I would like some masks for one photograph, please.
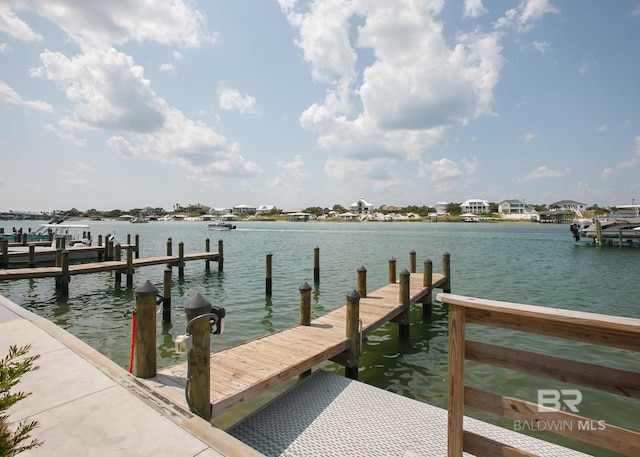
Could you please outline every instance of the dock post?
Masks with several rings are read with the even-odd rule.
[[[205,252],[209,253],[210,251],[210,239],[207,238],[205,241]],[[210,260],[207,258],[205,261],[205,271],[209,272],[210,270]]]
[[[120,247],[121,246],[114,246],[114,260],[119,262],[122,260],[121,257],[122,251]],[[114,272],[115,282],[117,286],[121,286],[121,277],[122,275],[121,270],[116,269]]]
[[[399,279],[399,301],[404,308],[399,320],[399,336],[402,338],[408,338],[410,335],[410,273],[406,268],[400,272]]]
[[[112,237],[108,236],[106,240],[105,247],[105,261],[109,261],[113,260],[113,241]]]
[[[299,308],[299,324],[305,326],[310,326],[311,318],[311,286],[305,281],[299,288],[300,295]]]
[[[156,298],[158,294],[158,289],[148,280],[136,288],[134,292],[136,301],[135,341],[133,373],[136,377],[145,378],[150,378],[156,375],[157,368],[156,351]]]
[[[59,247],[57,247],[55,252],[54,257],[55,266],[57,267],[61,267],[62,265],[62,255],[63,249]]]
[[[360,296],[362,298],[366,297],[367,295],[366,288],[367,290],[366,275],[367,271],[365,267],[361,266],[357,271],[357,285],[358,289],[357,289]]]
[[[184,269],[185,265],[184,258],[184,242],[180,242],[179,245],[179,255],[178,270],[178,274],[179,278],[184,278]]]
[[[104,259],[104,255],[103,250],[98,250],[98,262],[102,262]],[[98,237],[98,247],[101,247],[103,244],[103,236],[100,234]]]
[[[168,238],[167,243],[167,252],[166,250],[167,256],[172,256],[172,238]]]
[[[447,251],[443,255],[442,265],[443,271],[443,275],[445,276],[446,280],[442,287],[444,293],[451,293],[451,276],[450,259],[450,255]]]
[[[389,259],[388,270],[388,279],[390,284],[396,283],[396,259],[392,257],[392,258]]]
[[[35,246],[34,242],[29,244],[29,249],[28,266],[31,268],[35,267]]]
[[[163,282],[163,303],[163,322],[167,323],[171,322],[171,281],[172,269],[168,267],[164,269]]]
[[[314,283],[317,284],[320,282],[320,266],[319,253],[320,249],[317,245],[314,249]]]
[[[22,238],[22,245],[25,246],[28,244],[28,235],[27,233],[23,233]]]
[[[135,237],[135,258],[138,259],[140,254],[140,239],[139,234],[136,234]]]
[[[3,238],[0,238],[0,267],[5,268],[7,267],[9,262],[8,251],[8,240]]]
[[[466,315],[464,306],[450,305],[449,310],[449,333],[448,370],[448,425],[447,442],[448,456],[457,457],[463,455],[464,430],[463,426],[464,410],[464,395],[465,341],[465,331]]]
[[[221,238],[218,242],[218,252],[219,256],[218,265],[218,269],[219,273],[223,272],[224,257],[223,252],[223,241]]]
[[[432,295],[433,271],[433,265],[431,259],[425,259],[423,266],[423,287],[427,288],[428,290],[427,294],[423,302],[423,320],[425,320],[431,315],[432,309],[432,303],[433,299]]]
[[[127,234],[126,243],[127,245],[131,245],[131,234]]]
[[[346,313],[346,336],[350,342],[347,352],[348,356],[345,360],[345,376],[351,379],[358,380],[358,368],[362,345],[362,335],[360,329],[359,306],[360,296],[356,290],[353,290],[347,294]]]
[[[266,288],[265,292],[267,297],[272,297],[272,256],[273,256],[272,252],[267,252],[266,257],[266,265],[265,284],[265,288]]]
[[[70,280],[69,269],[69,253],[67,250],[63,250],[60,255],[60,259],[61,264],[62,274],[60,277],[59,291],[64,295],[67,296],[69,291],[69,284]]]
[[[601,224],[600,220],[596,220],[595,222],[596,226],[596,235],[595,240],[598,245],[601,245],[602,243],[602,235]]]
[[[184,306],[187,318],[187,334],[192,334],[193,348],[188,355],[188,365],[190,369],[190,376],[187,381],[187,400],[191,409],[208,422],[211,418],[210,389],[210,335],[211,327],[210,320],[203,317],[192,323],[191,321],[203,315],[212,313],[212,305],[197,292]]]
[[[133,276],[134,272],[133,265],[133,247],[129,244],[126,251],[127,253],[127,258],[126,277],[127,275],[126,284],[127,288],[133,288]]]
[[[416,273],[416,252],[415,250],[411,250],[410,253],[409,273]]]

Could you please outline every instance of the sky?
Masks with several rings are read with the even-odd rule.
[[[423,205],[479,199],[497,203],[510,198],[543,205],[567,199],[598,206],[640,203],[640,0],[477,0],[455,1],[431,0],[241,0],[117,0],[90,2],[71,0],[0,0],[0,211],[109,210],[199,204],[217,208],[273,204],[282,209],[349,205],[362,197],[374,205]]]

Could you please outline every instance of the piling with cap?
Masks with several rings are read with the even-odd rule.
[[[367,270],[364,266],[360,266],[357,271],[357,289],[359,294],[361,298],[367,297],[367,283],[366,278]]]
[[[171,322],[171,290],[172,270],[170,267],[166,267],[164,271],[163,278],[163,302],[162,300],[163,310],[162,314],[163,316],[163,322],[167,323]]]
[[[402,338],[408,338],[410,334],[410,273],[407,269],[401,270],[399,281],[399,301],[404,308],[399,320],[399,336]]]
[[[392,257],[392,258],[389,259],[388,264],[388,280],[390,284],[396,283],[396,259]]]
[[[189,355],[189,373],[188,386],[186,395],[189,403],[202,418],[208,421],[211,419],[210,388],[210,319],[202,318],[190,323],[199,316],[211,313],[212,304],[197,292],[193,297],[186,302],[184,306],[189,332],[193,340],[193,347]]]
[[[156,375],[157,370],[156,331],[156,300],[158,293],[158,289],[148,280],[136,288],[134,292],[136,303],[135,345],[133,371],[134,375],[141,378],[150,378]]]
[[[314,279],[314,283],[317,284],[320,282],[320,266],[319,253],[320,249],[317,245],[314,249]]]
[[[305,281],[299,288],[300,295],[299,302],[299,321],[300,325],[306,326],[310,326],[311,318],[311,286]]]
[[[353,290],[347,294],[346,311],[346,336],[350,343],[346,352],[348,356],[345,360],[345,376],[351,379],[358,380],[358,370],[360,354],[361,354],[362,336],[360,330],[359,308],[360,296],[356,290]]]

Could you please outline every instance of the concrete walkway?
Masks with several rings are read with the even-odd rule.
[[[36,364],[40,368],[24,375],[17,386],[18,390],[32,393],[8,410],[9,421],[36,420],[40,424],[31,436],[43,442],[42,446],[20,454],[25,457],[40,456],[145,456],[156,455],[212,457],[225,456],[258,456],[262,455],[235,438],[216,428],[200,418],[174,405],[146,387],[124,369],[78,339],[49,321],[29,312],[0,295],[0,359],[6,356],[10,345],[22,346],[31,344],[29,355],[40,354]]]

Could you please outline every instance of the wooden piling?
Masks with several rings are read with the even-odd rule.
[[[135,237],[135,257],[136,259],[139,258],[140,254],[140,239],[139,234],[136,234]]]
[[[390,284],[396,283],[396,259],[392,257],[392,258],[389,259],[388,264],[388,280]]]
[[[450,255],[447,251],[443,255],[442,263],[443,275],[445,276],[446,280],[442,287],[443,292],[447,293],[451,293],[451,274],[450,259]]]
[[[168,238],[167,243],[167,248],[166,250],[167,256],[172,256],[172,238]]]
[[[205,252],[210,252],[210,239],[207,238],[205,241]],[[205,269],[208,273],[210,270],[210,262],[207,258],[205,261]]]
[[[600,220],[597,219],[595,222],[596,226],[596,233],[595,242],[599,245],[603,244],[602,243],[602,233],[601,224]]]
[[[406,268],[400,272],[399,278],[399,301],[403,306],[403,310],[399,320],[399,336],[402,338],[408,338],[410,334],[410,273]]]
[[[345,360],[345,376],[351,379],[358,380],[358,374],[359,359],[361,351],[361,338],[359,312],[359,306],[360,296],[356,290],[352,290],[347,296],[346,308],[346,337],[351,341],[347,350],[348,356]]]
[[[311,293],[312,287],[306,282],[298,288],[300,293],[299,306],[299,321],[300,325],[306,326],[310,326],[311,318]]]
[[[172,285],[171,281],[172,269],[168,267],[164,269],[163,282],[163,314],[163,322],[167,323],[171,322],[171,291]]]
[[[70,280],[69,269],[69,253],[67,250],[63,250],[59,255],[60,259],[60,266],[62,270],[62,274],[59,278],[59,283],[57,284],[57,288],[61,294],[67,296],[69,292],[69,284]]]
[[[8,239],[0,238],[0,267],[4,268],[8,267],[9,260],[8,251]]]
[[[115,261],[121,261],[122,249],[118,246],[114,246],[114,255],[113,257]],[[115,270],[114,272],[115,284],[118,286],[122,285],[121,284],[121,280],[122,274],[120,270]]]
[[[433,300],[432,293],[433,265],[431,259],[425,259],[423,266],[423,287],[427,287],[428,291],[423,302],[423,320],[429,318],[431,314],[432,310],[432,304]]]
[[[36,264],[35,259],[35,245],[36,244],[33,243],[29,244],[29,250],[28,265],[30,268],[34,268]]]
[[[184,269],[185,265],[184,256],[184,242],[180,242],[179,245],[179,253],[178,258],[179,256],[178,267],[178,277],[180,278],[184,278]]]
[[[223,241],[221,238],[218,242],[218,252],[219,256],[218,265],[218,270],[219,272],[223,272],[224,257],[223,254]]]
[[[272,297],[272,257],[273,255],[271,251],[266,254],[266,263],[265,286],[265,292],[267,297]]]
[[[412,273],[416,273],[416,252],[415,250],[411,250],[410,252],[409,267],[409,272]]]
[[[105,247],[105,261],[109,261],[113,260],[113,241],[112,237],[108,236],[106,240]]]
[[[27,233],[23,233],[22,236],[22,244],[23,246],[27,246],[28,242],[28,235]]]
[[[366,275],[367,271],[365,267],[361,266],[357,271],[357,289],[361,299],[367,296],[366,288],[367,289]]]
[[[320,251],[318,246],[317,245],[314,249],[314,283],[317,284],[320,282],[320,266],[319,251]]]
[[[156,375],[157,368],[156,335],[156,298],[158,294],[158,289],[148,280],[136,288],[134,292],[136,301],[136,317],[134,361],[133,372],[134,375],[141,378],[150,378]]]
[[[127,263],[126,272],[126,284],[127,288],[133,288],[133,276],[134,272],[133,265],[133,247],[130,245],[128,245],[126,250],[127,254],[127,260],[126,258]]]
[[[204,419],[208,421],[211,419],[210,388],[210,323],[208,318],[202,316],[211,313],[211,304],[198,293],[185,304],[188,333],[192,336],[193,348],[189,355],[190,375],[187,390],[187,398],[191,408]],[[191,322],[194,318],[198,321]]]
[[[103,262],[101,261],[106,260],[104,257],[104,252],[101,250],[99,250],[98,253],[98,262]],[[101,247],[103,243],[103,236],[100,234],[98,237],[98,247]]]
[[[447,448],[449,457],[457,457],[463,455],[463,440],[464,430],[463,426],[464,408],[464,391],[465,339],[465,320],[466,322],[465,309],[463,306],[451,305],[449,308],[449,333],[448,370],[449,370],[448,383],[448,426]]]

